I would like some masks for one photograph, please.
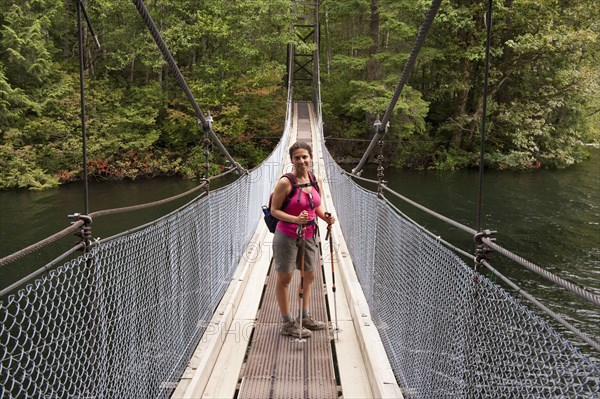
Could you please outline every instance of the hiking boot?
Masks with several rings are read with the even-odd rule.
[[[311,331],[304,327],[300,330],[299,324],[293,320],[283,324],[281,328],[281,335],[287,335],[292,336],[298,338],[305,338],[311,336]]]
[[[302,327],[311,330],[320,330],[325,328],[326,327],[326,323],[319,321],[316,320],[310,315],[307,316],[302,318]],[[300,324],[300,318],[297,318],[296,321],[297,324]]]

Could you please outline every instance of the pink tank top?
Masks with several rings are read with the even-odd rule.
[[[316,208],[320,205],[321,201],[319,193],[315,188],[311,186],[312,201],[314,205],[314,209],[311,209],[309,194],[300,188],[298,188],[292,197],[289,203],[283,211],[291,215],[297,216],[304,210],[308,210],[308,222],[316,219]],[[297,224],[279,221],[276,228],[288,237],[297,237]],[[305,239],[311,238],[315,235],[316,225],[308,225],[305,232]],[[302,191],[299,203],[298,200],[298,190]]]

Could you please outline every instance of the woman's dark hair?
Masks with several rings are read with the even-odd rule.
[[[311,158],[313,157],[312,150],[311,146],[306,142],[300,141],[296,141],[289,149],[289,153],[290,157],[293,161],[293,156],[294,152],[298,149],[303,149],[307,150]]]

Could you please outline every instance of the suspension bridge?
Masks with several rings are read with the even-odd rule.
[[[4,398],[38,397],[151,398],[497,398],[501,397],[594,398],[600,397],[600,367],[597,360],[550,325],[539,313],[545,312],[597,352],[600,346],[525,292],[519,291],[527,304],[481,274],[479,269],[484,267],[503,279],[484,256],[490,249],[508,257],[588,301],[600,306],[600,298],[509,252],[495,243],[492,232],[469,228],[426,209],[386,187],[380,175],[377,192],[367,191],[355,182],[362,163],[350,174],[335,164],[324,143],[320,104],[318,52],[308,62],[290,46],[288,64],[288,93],[286,119],[281,140],[271,155],[256,168],[246,172],[218,145],[240,177],[227,186],[211,191],[208,179],[194,189],[176,197],[195,195],[186,205],[146,225],[100,240],[92,240],[89,229],[94,218],[157,204],[73,215],[73,225],[49,238],[0,260],[1,267],[63,236],[78,231],[83,241],[76,247],[0,293],[0,396]],[[278,178],[287,171],[287,148],[298,139],[313,144],[313,171],[324,180],[324,206],[339,218],[332,231],[332,241],[321,240],[321,266],[313,290],[312,314],[328,322],[328,326],[303,342],[279,335],[279,314],[274,302],[271,239],[260,212]],[[387,198],[391,194],[474,236],[479,243],[477,255],[461,252],[404,216]],[[196,102],[141,0],[133,1],[191,102],[208,139],[220,143]],[[315,19],[302,38],[318,41],[318,2],[305,2]],[[312,99],[295,100],[294,89],[304,79],[310,81]],[[388,114],[377,127],[374,143],[384,137]],[[477,268],[467,265],[458,254],[475,260]],[[295,293],[291,293],[292,312],[298,312]],[[433,1],[428,20],[434,17],[437,1]],[[428,30],[425,22],[417,43]]]

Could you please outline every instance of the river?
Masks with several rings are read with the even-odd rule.
[[[498,231],[497,243],[560,276],[600,294],[600,150],[595,149],[590,159],[581,164],[563,170],[507,171],[485,171],[482,202],[482,227]],[[55,233],[70,225],[66,215],[84,211],[83,184],[78,183],[40,192],[13,190],[0,192],[0,258]],[[475,228],[479,187],[477,171],[465,170],[451,172],[417,171],[387,168],[384,176],[392,189],[439,213]],[[491,263],[523,288],[542,300],[550,308],[560,313],[584,331],[600,339],[600,310],[555,286],[493,253]],[[164,198],[193,188],[198,183],[178,178],[159,178],[151,180],[89,183],[90,211],[94,211],[137,204]],[[150,221],[185,203],[189,198],[154,209],[101,218],[93,222],[92,236],[103,238]],[[75,243],[77,237],[66,237],[50,247],[0,269],[0,287],[5,287],[35,271]],[[473,238],[399,202],[399,208],[416,221],[443,238],[468,251],[473,252]],[[376,170],[370,166],[363,175],[373,178]]]

